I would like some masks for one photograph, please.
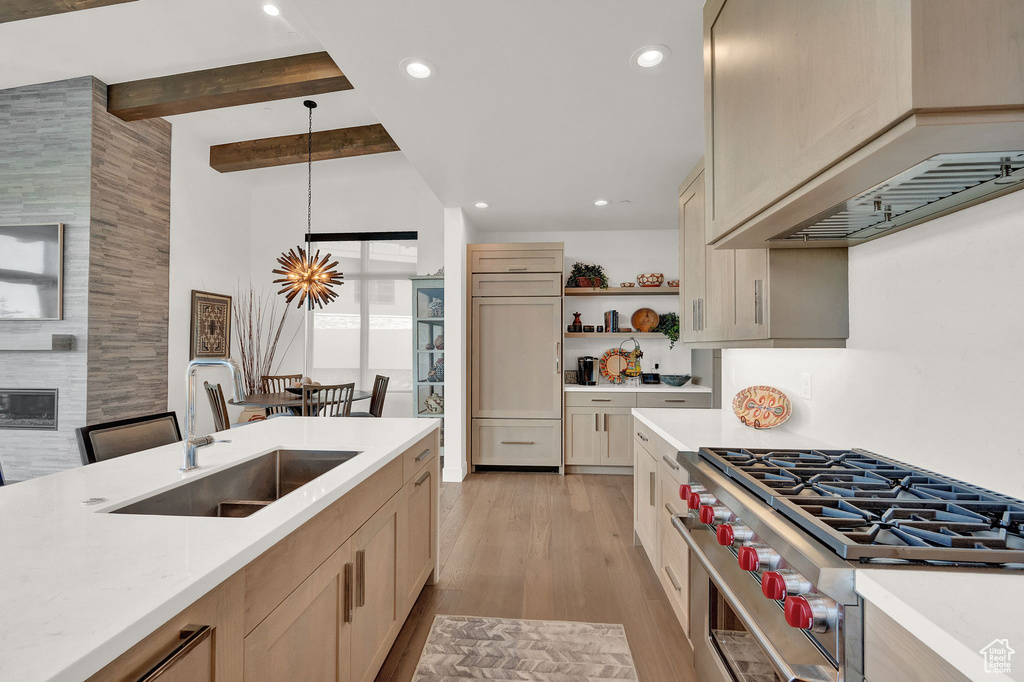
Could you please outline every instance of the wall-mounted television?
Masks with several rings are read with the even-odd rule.
[[[63,232],[63,223],[51,224],[23,225],[0,225],[0,320],[62,320]]]

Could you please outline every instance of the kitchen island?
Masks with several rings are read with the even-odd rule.
[[[138,679],[170,651],[154,638],[180,614],[216,594],[218,611],[226,616],[216,637],[216,668],[207,679],[247,681],[267,672],[243,669],[243,638],[270,636],[260,627],[302,609],[290,600],[336,560],[339,621],[333,626],[365,654],[364,668],[379,666],[420,590],[436,573],[438,421],[418,419],[326,419],[294,417],[264,421],[217,434],[228,441],[199,449],[199,470],[181,474],[182,444],[165,446],[0,489],[0,519],[5,587],[0,593],[0,680],[63,680],[108,679]],[[358,454],[246,518],[125,514],[110,511],[279,449],[354,451]],[[395,574],[381,577],[380,565],[395,566]],[[390,613],[374,614],[372,607],[389,604]],[[353,596],[352,571],[361,592]],[[138,651],[150,643],[153,651]]]
[[[864,616],[865,676],[873,682],[888,680],[961,680],[1024,679],[1024,668],[1005,658],[1005,651],[1024,641],[1024,623],[1019,616],[1024,607],[1024,571],[1012,568],[964,568],[863,565],[851,564],[854,590],[869,606]],[[634,409],[639,439],[649,438],[654,445],[643,444],[667,460],[652,476],[658,481],[657,523],[664,505],[676,506],[676,513],[685,517],[687,505],[680,502],[676,492],[683,470],[671,465],[683,462],[681,453],[696,452],[700,447],[767,449],[847,449],[850,444],[829,444],[798,434],[785,426],[760,431],[743,426],[729,410],[684,410]],[[659,550],[658,539],[674,537],[670,532],[660,535],[650,531],[640,534],[653,563],[671,565],[678,555]],[[1004,656],[1002,672],[986,670],[986,656]],[[684,617],[700,617],[684,607]],[[855,444],[870,451],[870,441]],[[781,609],[770,622],[782,620]],[[647,493],[638,494],[636,500],[647,500]],[[763,598],[757,589],[757,605]],[[642,514],[637,523],[645,523]]]

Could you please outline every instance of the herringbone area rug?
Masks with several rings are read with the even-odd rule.
[[[460,682],[466,680],[494,680],[524,682],[602,682],[608,680],[638,682],[623,625],[436,615],[417,667],[413,682]]]

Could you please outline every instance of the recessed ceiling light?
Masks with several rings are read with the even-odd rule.
[[[433,75],[436,70],[433,64],[426,60],[421,58],[410,58],[402,61],[401,66],[407,75],[413,78],[420,79],[424,79]]]
[[[280,10],[277,6],[268,3],[263,5],[263,11],[267,14],[271,16],[277,16],[280,14]]]
[[[634,52],[631,56],[631,63],[643,69],[648,69],[657,66],[670,56],[671,52],[667,46],[657,44],[642,47]]]
[[[599,206],[604,206],[608,205],[608,201],[604,199],[599,199],[594,202],[594,205]]]
[[[488,208],[489,204],[485,202],[478,202],[473,205],[477,208],[482,209]]]

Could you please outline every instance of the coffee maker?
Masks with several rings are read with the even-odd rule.
[[[591,356],[578,357],[578,368],[577,381],[579,385],[592,386],[597,385],[597,367],[598,359]]]

